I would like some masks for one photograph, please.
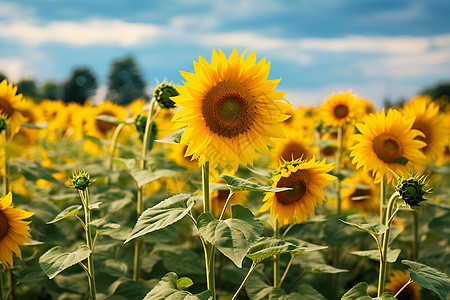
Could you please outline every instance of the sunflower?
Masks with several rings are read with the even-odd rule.
[[[397,270],[393,270],[388,278],[388,282],[385,286],[386,291],[390,292],[394,294],[400,290],[410,279],[409,273],[406,271]],[[402,300],[418,300],[422,299],[420,294],[422,288],[418,283],[413,282],[407,286],[395,299]]]
[[[28,225],[32,222],[22,220],[30,217],[35,213],[25,211],[20,209],[14,208],[12,204],[12,195],[11,192],[0,199],[0,260],[4,263],[10,266],[13,266],[13,251],[21,260],[21,254],[19,246],[31,241],[27,238],[31,236],[29,232],[30,228]]]
[[[288,161],[297,159],[301,158],[308,159],[312,158],[317,152],[317,147],[309,146],[313,142],[312,135],[301,129],[289,128],[285,128],[285,130],[287,137],[286,139],[281,139],[278,141],[276,146],[273,150],[273,160],[277,163],[280,161]]]
[[[326,125],[330,125],[334,127],[341,127],[348,123],[355,118],[355,115],[357,110],[358,102],[355,96],[351,94],[351,90],[349,90],[345,93],[341,92],[337,94],[333,93],[326,101],[321,108],[322,114],[322,118],[325,124]]]
[[[334,163],[330,164],[325,164],[325,159],[319,162],[315,162],[315,158],[308,160],[303,160],[299,159],[286,162],[278,168],[272,179],[274,187],[290,187],[292,190],[274,193],[267,193],[263,200],[264,203],[260,210],[262,212],[269,210],[274,223],[277,219],[279,226],[295,222],[302,222],[306,219],[308,214],[314,216],[315,214],[315,207],[317,203],[322,203],[324,199],[324,193],[323,189],[330,181],[335,179],[336,177],[327,173],[334,168]]]
[[[353,157],[352,163],[355,164],[357,169],[363,167],[365,173],[371,171],[376,183],[380,182],[385,175],[388,183],[390,183],[393,177],[392,172],[388,169],[407,177],[407,168],[406,163],[411,164],[417,162],[423,162],[425,157],[421,150],[426,144],[415,137],[423,135],[420,131],[412,129],[414,118],[406,118],[398,111],[394,109],[389,109],[387,116],[383,108],[381,113],[372,114],[365,118],[365,123],[357,123],[356,126],[361,134],[355,134],[353,137],[357,143],[350,148],[351,152],[349,156]]]
[[[98,116],[104,115],[114,117],[121,120],[125,120],[126,116],[126,108],[118,105],[110,101],[107,102],[102,102],[97,107],[93,107],[93,111],[91,117],[86,125],[89,135],[102,139],[106,139],[110,137],[115,129],[117,125],[101,120],[95,118]]]
[[[364,211],[377,211],[379,207],[379,190],[373,182],[372,178],[366,174],[361,172],[357,172],[353,178],[348,177],[342,180],[341,196],[342,194],[342,206],[344,210],[352,208],[357,208]]]
[[[449,142],[449,136],[448,129],[446,126],[445,120],[443,115],[439,113],[439,106],[432,102],[431,98],[428,96],[420,96],[414,98],[404,106],[404,115],[410,117],[416,117],[412,128],[419,130],[425,135],[416,138],[423,141],[427,144],[425,147],[421,149],[427,158],[429,163],[432,159],[437,161],[444,151],[445,147]]]
[[[52,100],[44,99],[38,107],[38,121],[44,121],[48,123],[48,127],[44,130],[47,141],[54,141],[62,137],[62,136],[69,127],[70,123],[70,119],[69,112],[66,105],[60,100]]]
[[[17,86],[13,87],[12,83],[8,84],[5,78],[0,84],[0,113],[5,116],[8,120],[10,130],[14,135],[19,129],[19,124],[24,122],[24,118],[18,109],[17,109],[22,99],[22,94],[16,94],[17,90]]]
[[[187,126],[180,142],[189,144],[185,155],[198,160],[200,165],[209,160],[211,168],[221,165],[224,169],[229,165],[236,169],[240,163],[245,164],[252,164],[255,157],[255,149],[264,153],[268,153],[268,146],[275,147],[274,138],[284,138],[283,130],[279,124],[289,117],[284,114],[290,106],[289,102],[284,98],[285,93],[274,90],[280,80],[267,80],[270,69],[270,63],[266,63],[265,57],[256,64],[256,55],[254,51],[244,60],[244,53],[240,56],[235,48],[228,59],[222,51],[217,53],[214,49],[210,65],[201,55],[198,63],[194,61],[195,73],[181,72],[182,76],[187,80],[183,86],[176,86],[181,95],[172,98],[176,105],[182,107],[174,116],[172,120],[176,122],[174,129]]]

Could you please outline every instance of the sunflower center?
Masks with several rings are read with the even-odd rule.
[[[97,128],[102,134],[106,134],[116,126],[116,125],[113,124],[102,120],[96,119],[95,122]],[[100,115],[115,116],[112,112],[108,111],[103,111],[98,114],[100,117]]]
[[[371,196],[371,192],[369,188],[356,188],[354,192],[350,195],[350,199],[356,201],[363,201],[367,199],[366,197]]]
[[[0,112],[4,114],[7,118],[10,118],[14,112],[14,110],[9,101],[6,99],[2,97],[0,97]]]
[[[326,147],[322,149],[322,155],[325,157],[334,157],[336,152],[334,147],[330,146],[326,146]]]
[[[253,123],[255,113],[254,109],[255,107],[254,103],[255,101],[249,90],[242,84],[231,80],[219,82],[216,86],[212,87],[206,94],[202,102],[202,113],[205,119],[206,126],[216,134],[230,138],[237,136],[247,131]]]
[[[349,112],[349,110],[347,106],[345,105],[339,104],[341,105],[337,105],[334,110],[335,117],[342,119],[342,118],[346,118]]]
[[[4,238],[7,235],[8,231],[8,227],[9,227],[8,223],[8,219],[5,214],[1,211],[0,212],[0,240]]]
[[[374,138],[373,144],[373,149],[378,158],[386,163],[394,163],[398,159],[402,157],[402,152],[401,146],[398,141],[397,138],[389,135],[381,135]]]
[[[285,146],[280,155],[280,158],[284,159],[286,161],[290,161],[293,159],[297,159],[302,157],[305,158],[309,158],[309,152],[303,144],[292,141],[293,142],[290,142],[286,145]]]
[[[277,187],[288,187],[292,188],[292,190],[276,193],[276,197],[278,202],[283,205],[288,205],[293,204],[302,200],[307,191],[307,183],[309,179],[309,175],[308,171],[304,170],[298,170],[297,172],[293,173],[288,177],[283,177],[278,181]]]

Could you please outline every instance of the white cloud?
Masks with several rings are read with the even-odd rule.
[[[12,82],[16,82],[25,76],[31,74],[27,74],[24,67],[25,67],[25,63],[23,59],[17,58],[11,57],[13,58],[6,58],[0,59],[0,62],[1,72],[7,75],[8,79],[8,81]]]
[[[78,22],[72,21],[54,21],[44,25],[38,25],[24,21],[16,21],[9,24],[4,23],[0,25],[0,37],[8,39],[16,39],[25,44],[38,45],[51,42],[68,44],[76,46],[99,45],[111,45],[130,46],[149,42],[158,35],[159,31],[158,26],[151,24],[133,23],[129,23],[119,20],[92,19]]]

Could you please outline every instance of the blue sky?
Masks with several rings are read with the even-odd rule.
[[[344,91],[350,88],[358,95],[372,100],[380,109],[385,95],[395,98],[410,97],[425,87],[440,81],[450,81],[450,0],[376,0],[311,0],[293,1],[257,0],[252,1],[170,0],[159,1],[101,0],[34,0],[0,1],[0,72],[6,73],[12,81],[31,77],[42,83],[47,80],[62,81],[68,77],[72,68],[86,65],[92,68],[98,77],[101,85],[96,99],[101,99],[106,91],[106,80],[112,60],[133,54],[150,86],[165,78],[178,84],[183,80],[178,70],[193,71],[193,62],[200,55],[210,60],[212,49],[222,49],[228,56],[235,46],[240,52],[247,48],[256,51],[258,59],[266,56],[271,62],[270,79],[283,78],[277,89],[287,92],[287,98],[292,104],[319,105],[333,92]]]

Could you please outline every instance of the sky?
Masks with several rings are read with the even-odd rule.
[[[165,0],[161,1],[101,0],[28,0],[0,1],[0,72],[6,74],[12,83],[24,78],[34,78],[39,85],[49,80],[64,82],[74,67],[89,66],[100,80],[96,100],[105,99],[107,78],[113,60],[133,55],[150,87],[165,79],[181,85],[183,79],[179,71],[193,72],[193,60],[198,61],[199,55],[210,61],[213,49],[222,49],[227,57],[235,47],[240,53],[247,49],[247,53],[255,51],[258,60],[265,57],[272,63],[269,79],[282,79],[276,90],[287,92],[286,98],[295,105],[318,106],[334,92],[351,90],[354,94],[373,101],[380,110],[385,96],[392,99],[409,98],[431,85],[450,80],[450,0],[298,0],[231,0],[223,1],[201,0]]]

